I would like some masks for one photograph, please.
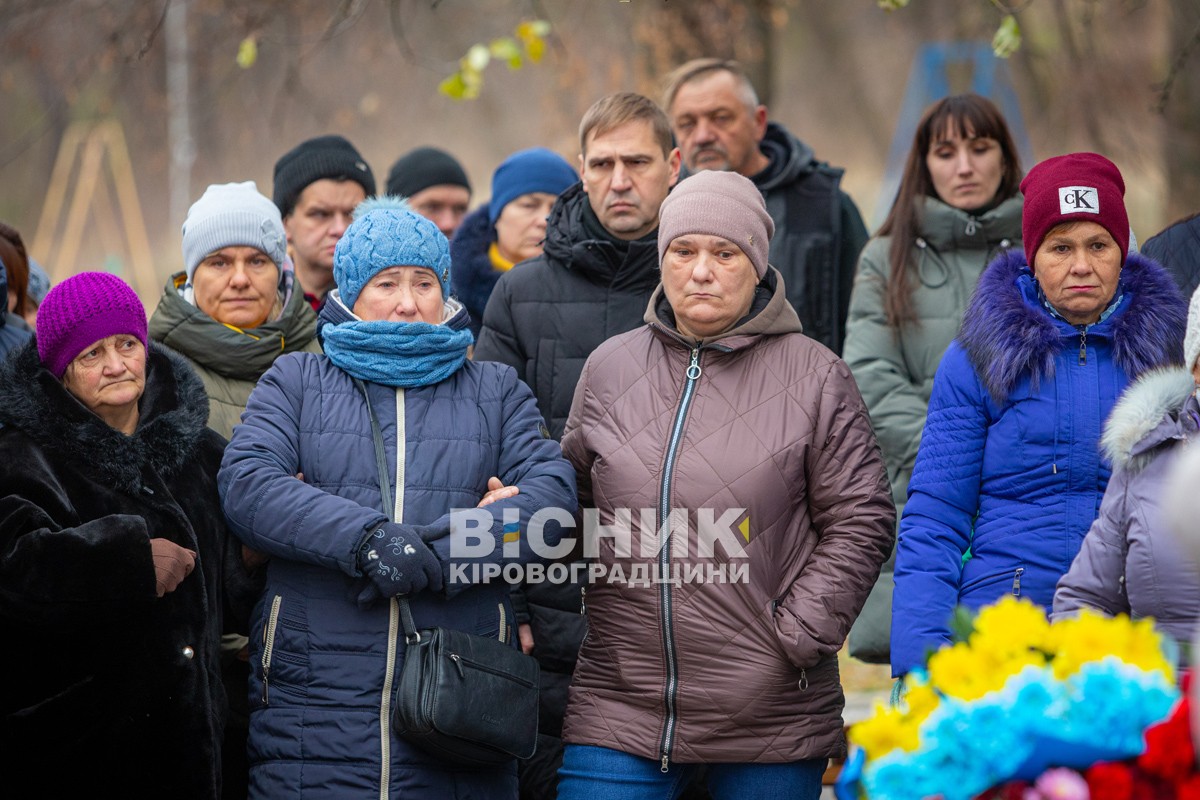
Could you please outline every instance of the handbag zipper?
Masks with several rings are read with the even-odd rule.
[[[657,557],[661,575],[669,574],[670,560],[670,499],[675,461],[684,426],[702,369],[699,365],[700,351],[699,347],[691,349],[690,362],[685,372],[686,383],[674,420],[666,454],[660,487],[658,524],[665,534]],[[660,585],[659,593],[662,610],[660,627],[663,638],[667,673],[664,694],[666,714],[660,739],[661,773],[668,773],[676,723],[676,697],[678,686],[678,669],[673,630],[671,585],[665,581]]]
[[[278,617],[282,599],[282,595],[274,595],[266,626],[264,630],[264,646],[261,660],[262,668],[262,692],[261,699],[264,706],[268,705],[268,690],[269,676]]]
[[[524,686],[532,688],[534,684],[530,682],[523,680],[509,673],[497,669],[488,665],[473,660],[456,653],[449,653],[448,657],[454,664],[461,678],[465,680],[465,674],[463,668],[463,663],[475,669],[499,676],[507,678]]]

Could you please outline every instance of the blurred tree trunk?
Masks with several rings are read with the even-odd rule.
[[[730,0],[713,0],[703,3],[660,3],[648,10],[634,34],[645,54],[644,73],[647,82],[654,87],[649,96],[659,101],[660,80],[673,68],[693,58],[712,57],[738,60],[747,71],[764,104],[769,103],[773,87],[774,54],[772,33],[778,13],[782,13],[782,0],[752,0],[745,2]]]
[[[1168,184],[1165,215],[1168,224],[1184,216],[1200,211],[1200,102],[1200,9],[1195,0],[1171,0],[1170,52],[1174,71],[1167,79],[1170,93],[1163,107],[1165,139],[1164,143],[1165,161],[1164,166]]]

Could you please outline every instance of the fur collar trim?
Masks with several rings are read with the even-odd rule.
[[[1151,459],[1149,452],[1167,439],[1176,437],[1184,428],[1196,429],[1197,421],[1192,419],[1188,425],[1181,418],[1190,405],[1194,407],[1193,395],[1196,389],[1196,384],[1191,374],[1182,367],[1148,371],[1126,390],[1114,408],[1106,424],[1100,445],[1115,467],[1138,471]]]
[[[1063,340],[1079,335],[1071,325],[1050,315],[1037,296],[1036,285],[1023,253],[1013,249],[998,256],[985,270],[964,315],[959,340],[984,385],[997,402],[1003,402],[1022,375],[1030,373],[1035,383],[1053,376],[1054,358],[1063,346]],[[1151,368],[1182,363],[1182,343],[1186,320],[1186,304],[1173,280],[1157,263],[1131,252],[1122,270],[1118,292],[1124,296],[1121,306],[1109,318],[1089,329],[1089,335],[1105,336],[1113,340],[1115,363],[1132,378]]]
[[[139,492],[146,469],[165,479],[177,473],[195,452],[205,432],[210,408],[201,380],[183,358],[151,340],[147,357],[146,385],[139,404],[139,425],[130,437],[109,426],[79,402],[41,365],[36,348],[36,339],[32,339],[0,368],[0,423],[20,429],[35,442],[83,471],[123,491]]]

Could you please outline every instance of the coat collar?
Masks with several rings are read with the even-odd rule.
[[[987,267],[966,310],[958,338],[982,383],[997,402],[1003,402],[1022,375],[1030,374],[1035,382],[1052,377],[1055,355],[1064,347],[1064,340],[1078,336],[1078,329],[1051,315],[1037,296],[1036,283],[1021,251],[1010,250],[1001,254]],[[1112,339],[1115,363],[1132,378],[1153,367],[1182,363],[1182,343],[1186,319],[1186,305],[1174,281],[1158,264],[1132,252],[1123,266],[1117,293],[1123,298],[1119,307],[1104,321],[1090,327],[1089,334]]]
[[[177,473],[195,452],[206,430],[209,406],[201,380],[182,357],[152,341],[149,346],[145,387],[139,406],[139,424],[130,437],[109,426],[72,396],[51,373],[42,367],[36,347],[36,339],[32,339],[0,368],[0,423],[20,430],[48,451],[117,488],[131,492],[141,489],[143,471],[148,469],[165,478]]]
[[[240,331],[220,323],[183,298],[178,289],[181,272],[168,280],[158,306],[149,320],[150,337],[167,345],[208,370],[229,379],[257,381],[282,353],[303,350],[316,335],[316,317],[296,284],[289,294],[287,303],[279,318],[265,323],[257,328]]]
[[[1183,438],[1200,428],[1200,408],[1195,397],[1196,385],[1192,375],[1182,367],[1148,371],[1124,392],[1109,417],[1100,444],[1115,468],[1139,471],[1151,460],[1158,446],[1169,440]]]
[[[665,296],[661,282],[655,289],[647,306],[643,320],[655,331],[688,347],[705,347],[714,346],[727,351],[748,347],[763,336],[802,332],[801,321],[786,297],[783,278],[776,268],[769,266],[767,274],[759,285],[749,313],[730,330],[712,337],[696,340],[684,336],[678,332],[674,313]]]

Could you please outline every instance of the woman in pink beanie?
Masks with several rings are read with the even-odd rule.
[[[1047,159],[1034,167],[1023,180],[1022,251],[1011,250],[993,260],[981,277],[958,334],[940,363],[898,533],[890,661],[897,677],[924,663],[927,653],[952,642],[951,621],[956,606],[976,608],[1012,594],[1049,609],[1059,580],[1069,569],[1096,514],[1113,468],[1109,457],[1099,446],[1103,425],[1127,384],[1149,369],[1180,364],[1187,305],[1170,276],[1154,262],[1127,251],[1130,235],[1121,174],[1113,162],[1095,153],[1075,153]]]
[[[680,182],[661,205],[658,238],[662,279],[645,312],[646,326],[607,340],[586,361],[562,441],[563,452],[575,467],[581,502],[609,532],[591,549],[586,523],[584,554],[592,559],[586,596],[587,631],[572,678],[563,732],[566,744],[558,800],[666,799],[703,774],[713,799],[817,800],[828,759],[846,753],[837,655],[893,544],[894,512],[881,456],[861,396],[845,362],[803,332],[778,271],[767,262],[773,225],[757,186],[736,172],[702,171]],[[630,537],[612,536],[625,522]]]
[[[0,637],[27,655],[6,660],[6,679],[0,683],[0,772],[12,796],[87,796],[112,792],[130,798],[218,798],[221,785],[220,741],[225,702],[217,661],[223,609],[249,606],[253,588],[227,584],[226,559],[239,552],[226,531],[215,483],[224,441],[205,426],[209,406],[199,379],[180,357],[147,341],[147,320],[141,301],[127,283],[108,273],[86,271],[51,288],[40,307],[36,335],[0,367],[0,617]]]

